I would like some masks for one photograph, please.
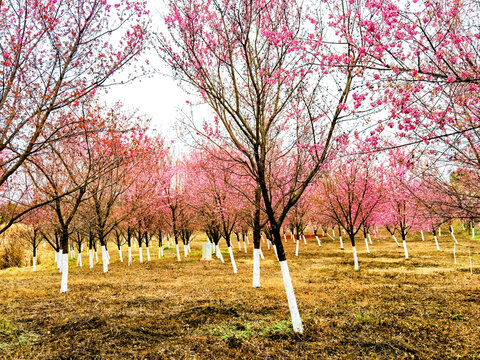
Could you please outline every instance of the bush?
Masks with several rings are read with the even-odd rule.
[[[2,240],[0,243],[0,269],[3,269],[11,267],[15,267],[30,266],[32,263],[32,256],[31,251],[28,251],[28,247],[24,235],[25,235],[23,231],[17,227],[9,230],[2,236]]]

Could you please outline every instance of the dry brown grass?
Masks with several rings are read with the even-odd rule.
[[[314,239],[307,237],[308,246],[300,245],[300,257],[294,257],[295,248],[290,239],[285,246],[300,310],[306,333],[300,337],[292,333],[279,265],[274,259],[275,255],[262,244],[266,258],[261,269],[262,289],[251,289],[252,244],[247,253],[235,251],[239,273],[234,276],[227,253],[224,266],[219,260],[200,263],[200,243],[196,242],[189,260],[177,263],[173,249],[166,250],[166,259],[156,259],[157,250],[153,247],[151,263],[139,264],[135,257],[133,267],[118,262],[117,252],[113,248],[109,274],[104,275],[100,263],[90,270],[86,258],[84,268],[77,268],[74,260],[70,264],[69,293],[65,295],[59,293],[60,275],[51,260],[40,265],[36,274],[29,268],[0,270],[0,359],[11,359],[285,359],[480,359],[480,243],[459,235],[458,265],[453,265],[451,236],[443,234],[440,240],[441,252],[437,252],[430,235],[424,243],[418,236],[408,241],[411,260],[404,260],[402,250],[390,239],[374,239],[371,256],[365,254],[363,241],[358,241],[360,271],[354,273],[350,245],[343,251],[331,239],[323,238],[323,245],[320,249]],[[470,276],[466,246],[472,247],[474,274]],[[53,251],[47,257],[53,260]]]
[[[27,234],[28,228],[21,224],[15,224],[4,233],[0,235],[0,269],[3,269],[11,267],[22,267],[32,265],[32,256],[27,238]]]

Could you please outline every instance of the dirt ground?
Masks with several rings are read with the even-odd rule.
[[[305,331],[303,335],[293,334],[280,269],[273,252],[262,243],[265,260],[261,262],[261,289],[252,289],[252,243],[248,247],[248,253],[239,252],[234,239],[238,275],[233,274],[228,252],[224,251],[225,265],[217,259],[210,262],[200,262],[201,236],[197,234],[190,256],[177,263],[174,248],[165,250],[165,258],[157,259],[158,249],[152,247],[152,262],[139,264],[135,248],[133,266],[120,262],[116,252],[110,244],[112,259],[108,274],[103,275],[101,263],[89,269],[86,257],[82,268],[75,267],[75,259],[70,262],[69,292],[65,295],[59,292],[61,276],[53,263],[53,252],[41,247],[43,262],[34,274],[30,268],[0,270],[0,359],[480,359],[480,242],[470,240],[467,234],[458,234],[457,265],[453,263],[453,241],[448,233],[440,237],[441,252],[437,252],[432,236],[428,235],[424,243],[418,234],[407,240],[411,259],[405,261],[402,249],[389,238],[373,239],[370,256],[366,254],[364,240],[358,239],[360,271],[354,272],[351,245],[346,242],[343,252],[337,242],[323,236],[320,248],[313,237],[307,236],[308,244],[300,243],[300,254],[295,258],[295,246],[289,238],[285,245],[290,270]],[[470,274],[468,246],[472,252],[473,275]]]

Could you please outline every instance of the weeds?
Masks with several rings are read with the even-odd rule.
[[[358,312],[356,315],[356,319],[361,325],[368,324],[373,324],[382,325],[386,322],[383,318],[375,316],[375,315]]]

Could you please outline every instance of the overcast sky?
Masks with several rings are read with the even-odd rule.
[[[137,109],[139,115],[144,115],[152,119],[151,126],[155,129],[168,141],[176,140],[177,136],[175,129],[175,122],[181,116],[179,109],[183,108],[189,112],[187,102],[193,98],[187,94],[178,86],[178,82],[170,76],[171,72],[166,66],[161,63],[156,53],[149,52],[141,55],[134,64],[130,65],[123,69],[121,73],[116,76],[115,81],[119,81],[133,71],[133,67],[143,64],[148,72],[153,72],[155,68],[158,72],[148,77],[144,77],[129,83],[108,87],[108,93],[102,96],[102,100],[112,104],[118,100],[124,104],[127,111]],[[148,1],[151,8],[151,21],[156,25],[151,27],[163,28],[163,20],[159,10],[162,5],[166,6],[163,1]],[[150,65],[146,65],[147,59]]]

